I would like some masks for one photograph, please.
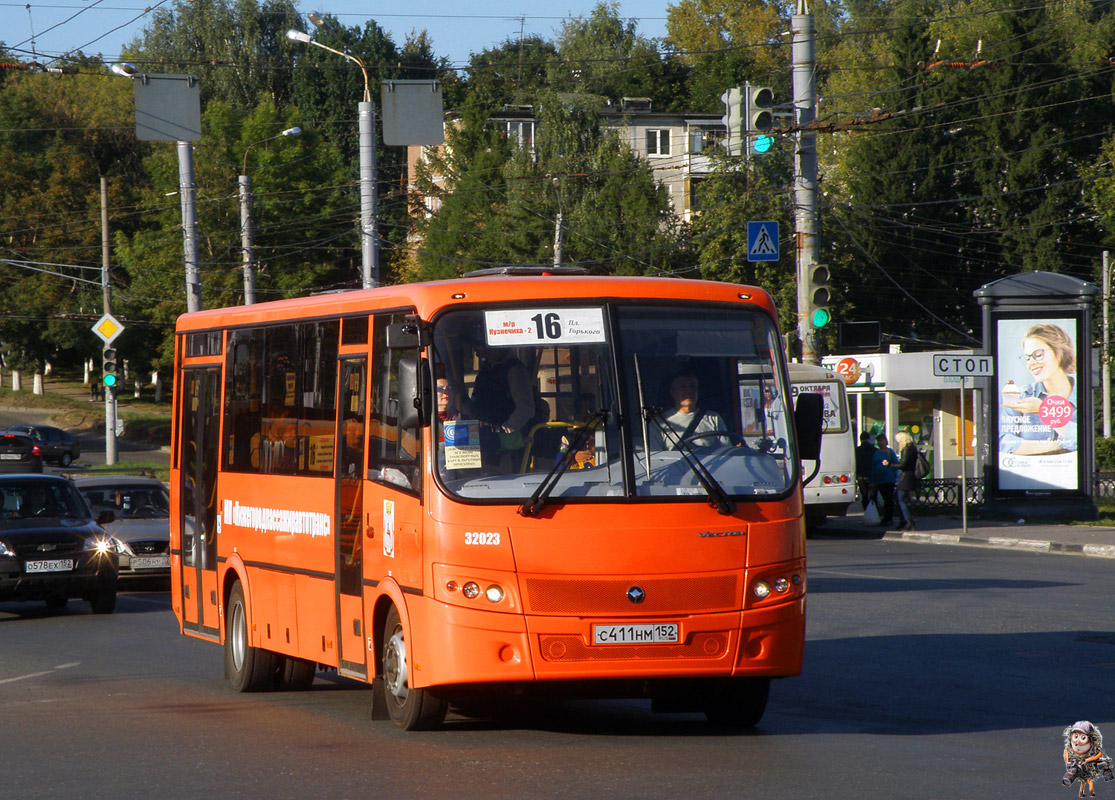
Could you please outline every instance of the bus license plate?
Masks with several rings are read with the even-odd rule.
[[[169,568],[170,564],[169,554],[160,556],[151,556],[147,557],[133,556],[130,563],[133,570],[152,569],[162,569]]]
[[[25,573],[31,573],[58,572],[71,571],[73,568],[73,560],[55,560],[27,561],[25,564]]]
[[[655,624],[593,625],[593,643],[597,645],[610,645],[676,643],[679,641],[679,625],[675,623],[653,623]]]

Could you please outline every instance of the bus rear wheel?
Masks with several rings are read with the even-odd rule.
[[[750,728],[758,724],[764,714],[769,695],[770,677],[754,677],[752,678],[734,678],[717,681],[706,698],[704,713],[709,722],[718,726],[737,728]]]
[[[397,609],[392,605],[386,617],[383,631],[382,662],[383,688],[387,710],[392,721],[405,730],[433,730],[441,726],[447,711],[447,703],[426,689],[412,688],[409,683],[407,654],[405,633]]]
[[[226,607],[225,656],[226,677],[237,692],[251,692],[272,689],[275,673],[274,653],[249,645],[246,605],[241,583],[237,581],[233,584]]]

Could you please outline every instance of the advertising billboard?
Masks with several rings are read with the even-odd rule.
[[[997,482],[1000,491],[1051,492],[1081,490],[1081,466],[1078,443],[1078,366],[1087,355],[1081,352],[1081,317],[1070,310],[1045,315],[993,315],[994,354],[996,358]]]

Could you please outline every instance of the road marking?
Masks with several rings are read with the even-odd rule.
[[[71,668],[79,665],[81,662],[72,662],[54,667],[53,669],[19,676],[5,679],[0,679],[0,684],[4,684],[49,675],[58,670]]]

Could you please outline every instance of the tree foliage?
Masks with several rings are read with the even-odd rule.
[[[426,222],[416,278],[449,277],[472,269],[503,263],[553,263],[561,213],[562,264],[581,264],[596,272],[619,274],[649,273],[661,269],[662,256],[654,246],[669,228],[670,212],[664,189],[654,181],[649,168],[610,132],[603,129],[591,103],[580,103],[549,93],[542,102],[539,129],[534,148],[520,148],[500,136],[498,130],[466,124],[450,133],[449,146],[432,163],[432,171],[451,177],[451,190],[441,197],[441,210]]]
[[[701,173],[709,154],[680,149],[670,158],[693,166],[689,191],[700,207],[682,222],[644,160],[601,125],[596,112],[627,97],[650,97],[655,112],[722,114],[721,93],[745,82],[772,86],[779,105],[791,102],[791,3],[780,0],[678,0],[669,8],[665,40],[648,39],[607,0],[585,15],[567,18],[554,38],[526,36],[477,51],[459,76],[424,32],[413,32],[400,47],[374,19],[347,27],[330,16],[309,31],[315,41],[363,61],[373,103],[383,79],[438,79],[455,122],[429,164],[408,174],[404,149],[377,144],[381,263],[386,281],[454,275],[496,263],[552,264],[559,237],[562,261],[600,273],[685,275],[761,285],[775,296],[787,333],[796,323],[792,121],[780,116],[776,152],[743,165],[738,158],[713,158],[711,173]],[[980,322],[971,291],[996,278],[1032,268],[1097,277],[1101,251],[1115,240],[1114,10],[1089,0],[1010,8],[995,0],[818,0],[809,4],[815,16],[820,178],[819,259],[831,267],[836,320],[879,320],[891,343],[969,346]],[[202,79],[203,139],[194,146],[203,304],[209,306],[242,302],[237,176],[246,169],[253,182],[258,297],[265,299],[358,285],[360,275],[357,111],[365,89],[363,70],[333,52],[287,40],[285,30],[304,24],[291,0],[176,0],[158,8],[126,54],[145,72],[190,73]],[[117,315],[128,324],[128,358],[140,366],[168,362],[171,322],[185,307],[177,152],[172,144],[135,141],[131,87],[97,60],[79,55],[61,64],[78,74],[46,75],[29,63],[0,73],[0,287],[12,310],[0,318],[0,353],[24,367],[91,354],[99,344],[87,330],[100,311],[100,176],[107,178]],[[746,221],[779,220],[784,256],[776,263],[747,262]],[[538,125],[533,145],[521,149],[491,121],[509,105],[532,110]],[[429,204],[407,208],[407,185],[420,187]],[[301,138],[272,139],[291,124],[304,129]]]

